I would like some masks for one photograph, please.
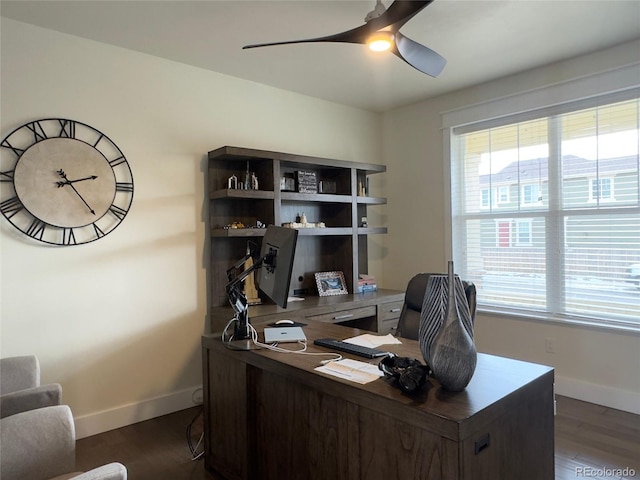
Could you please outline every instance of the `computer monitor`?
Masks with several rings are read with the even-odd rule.
[[[262,268],[258,271],[257,282],[258,288],[274,302],[282,308],[286,308],[297,242],[298,231],[294,229],[273,226],[269,226],[262,241],[260,256],[263,261]]]
[[[226,287],[228,299],[236,314],[236,321],[232,339],[234,347],[240,349],[250,349],[252,336],[248,312],[248,302],[242,288],[244,280],[255,271],[259,269],[257,285],[260,290],[282,308],[286,308],[288,297],[297,241],[298,231],[294,229],[274,226],[272,225],[267,228],[263,239],[259,258],[255,260],[251,268],[236,275],[237,268],[255,253],[250,251],[247,256],[239,261],[227,271],[229,282]]]

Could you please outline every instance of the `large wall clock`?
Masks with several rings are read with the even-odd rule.
[[[0,145],[0,211],[11,224],[23,233],[40,242],[56,245],[80,245],[100,239],[115,229],[124,219],[132,204],[134,187],[131,169],[123,153],[105,134],[90,126],[74,120],[55,118],[49,118],[30,122],[20,126],[3,139]]]

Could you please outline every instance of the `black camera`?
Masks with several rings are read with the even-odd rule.
[[[427,378],[431,373],[430,368],[426,365],[421,364],[418,360],[407,357],[399,357],[390,353],[386,357],[381,360],[378,366],[381,371],[387,376],[395,378],[398,382],[400,389],[406,393],[411,393],[421,388],[426,382]]]

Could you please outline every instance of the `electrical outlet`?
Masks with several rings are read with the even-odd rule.
[[[547,337],[545,341],[545,349],[547,353],[554,354],[556,353],[556,338],[554,337]]]
[[[203,403],[203,389],[201,388],[196,388],[192,394],[192,400],[195,405],[199,405]]]

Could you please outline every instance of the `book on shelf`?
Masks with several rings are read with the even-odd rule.
[[[357,293],[361,293],[375,291],[377,290],[377,283],[375,277],[371,275],[365,274],[360,274],[359,276],[358,283],[356,289]]]
[[[357,293],[363,293],[377,291],[377,285],[373,284],[371,285],[358,285],[357,289]]]

